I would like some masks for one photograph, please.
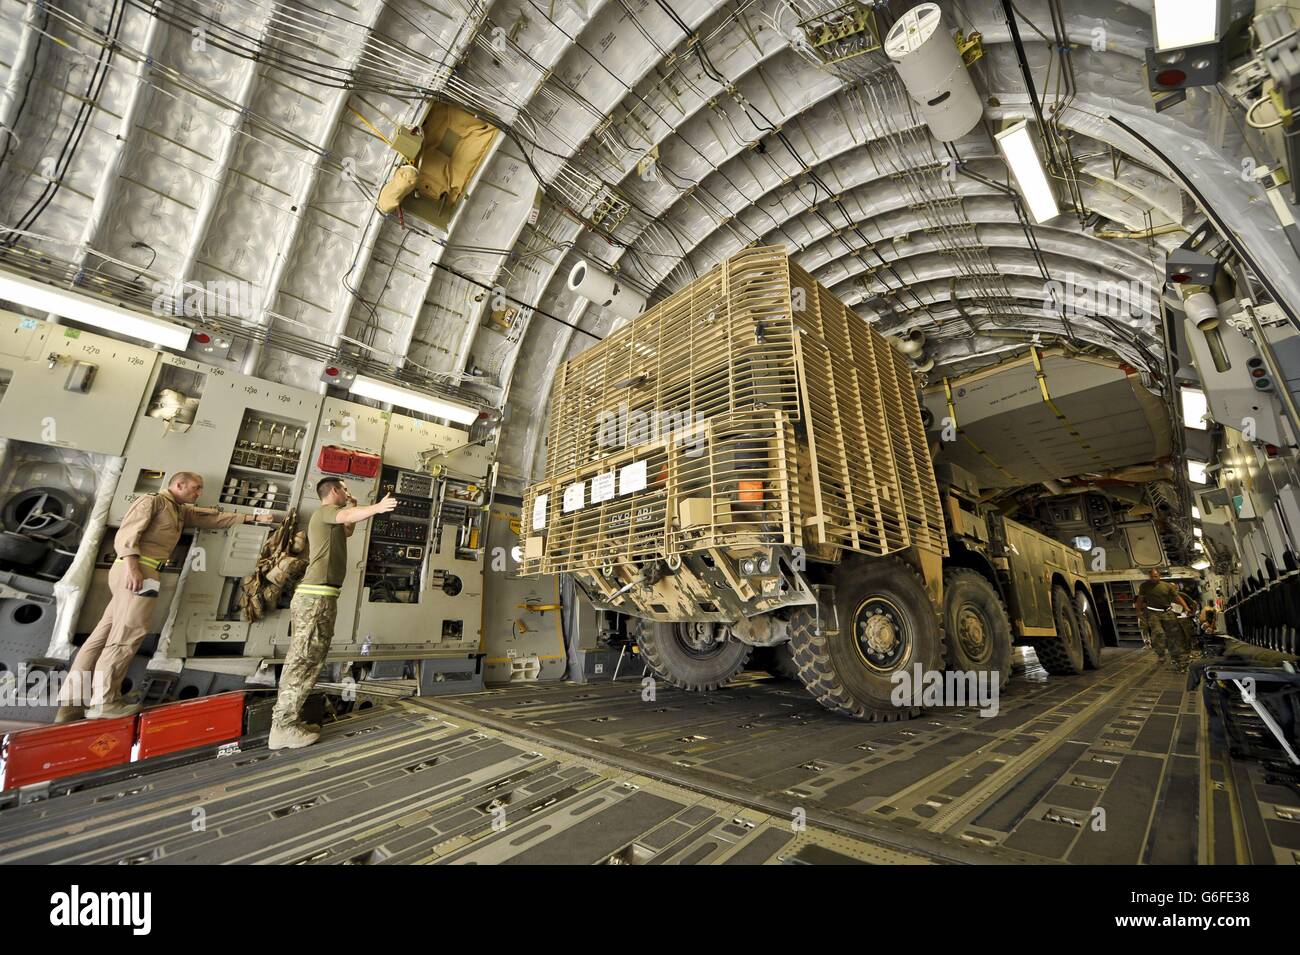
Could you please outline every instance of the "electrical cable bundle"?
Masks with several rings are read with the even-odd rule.
[[[108,29],[103,33],[111,39],[101,47],[85,96],[81,100],[75,117],[51,171],[49,180],[31,205],[18,219],[13,229],[6,230],[0,246],[12,247],[17,240],[19,232],[14,230],[30,230],[60,190],[72,158],[75,154],[94,110],[98,108],[98,101],[115,52],[116,41],[120,31],[124,7],[123,0],[116,0],[110,15]],[[47,9],[45,22],[48,23],[49,13]]]

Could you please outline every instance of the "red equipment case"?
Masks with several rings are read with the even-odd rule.
[[[136,715],[112,719],[86,720],[31,729],[5,735],[0,755],[0,790],[14,789],[32,783],[56,779],[127,763],[131,760]]]
[[[356,476],[366,478],[373,478],[379,473],[381,465],[381,459],[378,455],[357,451],[353,451],[350,467],[350,473]]]
[[[132,758],[138,760],[194,748],[238,739],[242,735],[245,694],[242,690],[150,708],[142,712]]]
[[[323,446],[320,451],[317,464],[318,468],[322,471],[328,473],[344,474],[349,473],[352,463],[353,453],[347,450],[336,446]]]

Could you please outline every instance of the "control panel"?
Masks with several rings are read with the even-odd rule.
[[[371,520],[365,574],[365,587],[369,588],[369,600],[373,603],[419,603],[422,573],[427,550],[433,513],[433,481],[429,475],[385,465],[382,470],[376,501],[392,493],[399,505],[390,513],[377,516]]]

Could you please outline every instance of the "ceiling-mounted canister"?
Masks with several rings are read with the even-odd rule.
[[[944,24],[941,9],[935,3],[924,3],[909,10],[898,19],[887,35],[884,47],[917,108],[936,139],[947,142],[959,139],[973,128],[982,118],[983,105],[949,30]]]
[[[608,309],[620,318],[632,319],[645,310],[646,297],[616,281],[614,277],[592,266],[584,260],[579,260],[570,271],[567,284],[569,289],[599,305]]]

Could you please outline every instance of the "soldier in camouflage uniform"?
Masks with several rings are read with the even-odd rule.
[[[1183,615],[1178,617],[1178,621],[1183,637],[1183,644],[1188,655],[1198,647],[1199,641],[1199,632],[1197,608],[1197,604],[1183,588],[1179,586],[1176,598],[1183,608]],[[1186,669],[1187,662],[1185,659],[1182,669]]]
[[[1153,648],[1159,661],[1164,662],[1167,655],[1174,669],[1181,672],[1186,670],[1190,648],[1188,639],[1174,605],[1179,604],[1190,611],[1185,598],[1180,594],[1175,586],[1163,580],[1160,569],[1151,569],[1148,580],[1139,587],[1136,603],[1137,611],[1143,615]]]
[[[337,614],[337,600],[347,569],[347,541],[357,524],[374,516],[392,511],[398,504],[392,494],[373,505],[361,507],[349,493],[345,483],[337,478],[323,478],[316,486],[321,505],[310,519],[307,532],[309,551],[308,567],[291,601],[292,639],[282,670],[268,745],[269,749],[298,748],[309,745],[319,737],[320,726],[302,723],[300,719],[302,704],[313,687],[330,646]]]

